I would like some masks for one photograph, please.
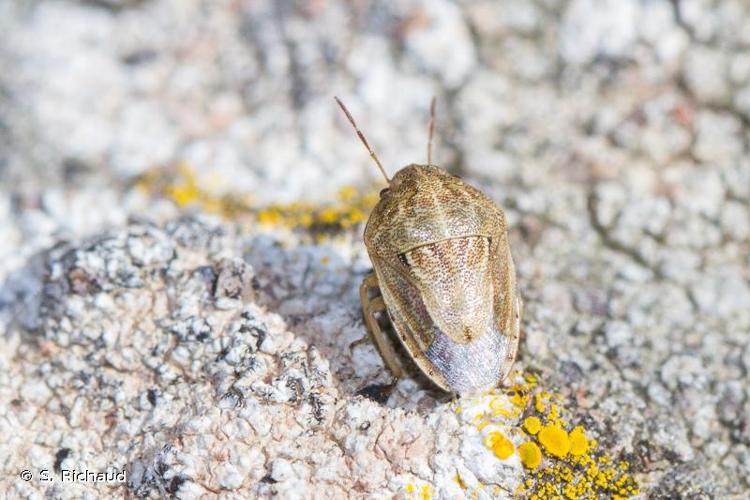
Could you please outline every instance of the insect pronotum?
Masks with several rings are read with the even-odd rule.
[[[518,344],[522,303],[516,284],[515,270],[508,242],[504,212],[479,190],[432,164],[432,139],[434,127],[435,99],[431,102],[426,165],[408,164],[390,179],[380,161],[344,104],[336,97],[338,103],[388,184],[368,219],[364,232],[364,241],[374,269],[362,282],[360,293],[366,327],[372,336],[385,362],[396,378],[403,376],[403,368],[394,348],[378,324],[377,314],[386,313],[406,351],[430,380],[446,391],[464,393],[495,387],[508,375],[515,358]],[[380,292],[371,298],[370,293],[373,289]]]

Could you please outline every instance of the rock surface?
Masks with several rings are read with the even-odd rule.
[[[315,487],[331,496],[486,497],[544,494],[545,484],[563,489],[565,479],[541,480],[492,436],[506,435],[511,451],[532,438],[524,417],[562,413],[566,429],[581,425],[603,455],[627,466],[642,495],[659,498],[742,497],[750,490],[750,13],[743,1],[607,1],[313,2],[161,0],[12,1],[0,3],[0,322],[5,348],[0,351],[0,490],[28,498],[136,496],[195,498],[202,495],[298,497]],[[438,96],[436,161],[493,197],[506,212],[525,310],[513,388],[455,401],[438,392],[419,376],[402,380],[389,392],[390,378],[362,326],[357,288],[370,267],[361,240],[360,216],[320,232],[315,221],[334,222],[342,210],[289,230],[283,216],[299,199],[326,205],[343,186],[378,182],[375,170],[330,97],[337,93],[347,103],[391,174],[400,165],[424,161],[429,99]],[[127,470],[126,482],[62,482],[61,470],[109,470]],[[582,464],[555,461],[552,444],[543,447],[542,465],[581,470]],[[204,214],[248,194],[250,202],[233,204],[230,218]],[[278,204],[266,219],[253,207]],[[37,477],[44,468],[54,477],[49,483]],[[536,400],[552,393],[557,406]]]

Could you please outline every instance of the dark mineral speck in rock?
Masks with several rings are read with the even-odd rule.
[[[365,397],[378,403],[384,405],[386,404],[396,384],[371,384],[360,389],[354,394]]]
[[[177,493],[180,488],[188,479],[181,475],[177,475],[171,479],[166,489],[167,492],[171,494]]]
[[[55,471],[60,472],[61,470],[62,462],[69,457],[72,452],[71,448],[62,448],[57,451],[55,455],[54,468]]]
[[[157,402],[158,392],[154,389],[149,389],[147,392],[147,398],[149,402],[152,406],[156,406]]]

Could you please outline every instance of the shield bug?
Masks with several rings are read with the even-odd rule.
[[[335,98],[388,184],[366,222],[364,240],[374,271],[365,277],[360,288],[360,296],[366,325],[388,367],[397,378],[402,376],[403,368],[394,349],[381,329],[376,316],[386,313],[405,349],[419,367],[436,385],[449,392],[463,393],[496,387],[507,377],[515,358],[518,344],[522,303],[516,284],[515,270],[509,247],[505,214],[482,192],[433,164],[431,156],[435,100],[431,103],[426,165],[409,164],[389,179],[381,163],[343,103]]]

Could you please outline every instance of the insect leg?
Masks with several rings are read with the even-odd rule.
[[[509,374],[512,368],[512,365],[517,355],[518,346],[521,332],[520,327],[524,304],[519,292],[516,289],[515,303],[515,328],[511,329],[509,343],[508,351],[506,354],[506,367],[501,377],[505,379]]]
[[[360,287],[360,298],[363,310],[366,328],[373,338],[384,361],[392,373],[397,378],[402,378],[402,369],[396,353],[393,347],[379,325],[375,315],[381,312],[385,312],[386,308],[382,296],[378,296],[370,298],[368,293],[371,288],[379,289],[376,274],[370,273],[364,279]]]
[[[524,303],[519,292],[516,290],[516,321],[515,336],[511,340],[514,346],[512,353],[508,353],[510,358],[515,359],[517,352],[518,345],[521,333],[521,320],[523,313]]]

